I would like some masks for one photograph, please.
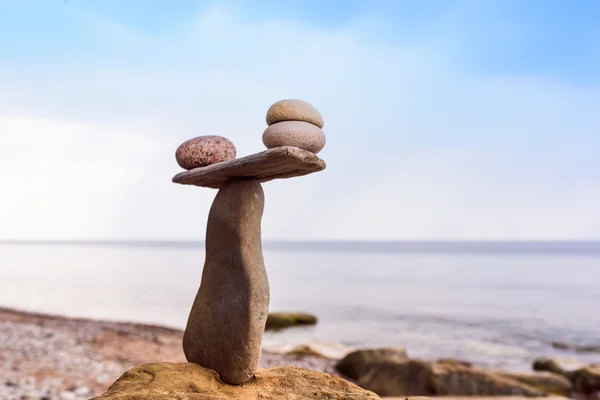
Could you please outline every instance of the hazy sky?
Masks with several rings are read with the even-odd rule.
[[[529,0],[261,1],[68,0],[0,0],[0,238],[98,239],[204,239],[207,212],[217,191],[170,183],[172,176],[180,170],[173,156],[178,145],[191,137],[207,134],[225,135],[235,143],[240,157],[264,149],[261,139],[267,107],[281,98],[301,98],[315,105],[324,116],[327,145],[319,155],[329,164],[325,171],[304,177],[264,183],[266,201],[262,237],[269,239],[600,239],[600,24],[600,1]]]

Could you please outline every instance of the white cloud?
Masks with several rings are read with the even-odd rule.
[[[250,22],[226,9],[215,9],[186,22],[174,37],[151,38],[113,24],[91,23],[97,37],[105,30],[107,43],[126,58],[114,59],[103,53],[93,60],[75,59],[71,64],[47,62],[43,68],[20,70],[18,64],[0,66],[0,133],[0,183],[0,238],[92,238],[202,239],[207,213],[215,191],[171,184],[170,179],[178,170],[173,151],[184,139],[203,134],[220,134],[233,140],[240,156],[262,150],[261,134],[265,127],[264,114],[271,103],[282,98],[296,97],[308,100],[320,109],[326,121],[327,147],[319,154],[329,163],[326,171],[306,177],[265,183],[266,205],[262,231],[265,238],[340,239],[407,239],[600,238],[600,191],[597,172],[580,179],[578,171],[591,165],[598,146],[600,88],[582,88],[536,76],[485,76],[471,72],[461,59],[444,51],[445,37],[430,37],[396,45],[365,37],[362,24],[327,31],[281,21]]]

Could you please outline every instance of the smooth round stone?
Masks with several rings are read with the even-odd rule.
[[[324,121],[318,110],[310,104],[304,101],[296,99],[280,100],[273,104],[267,111],[266,121],[268,126],[284,121],[302,121],[307,122],[321,128],[324,126]]]
[[[234,159],[236,156],[236,149],[232,142],[221,136],[210,135],[208,136],[200,136],[189,140],[180,145],[176,151],[176,160],[181,167],[187,170],[199,167],[203,167],[217,163]]]
[[[285,146],[294,146],[311,152],[315,154],[322,150],[325,145],[326,141],[325,135],[323,131],[314,125],[307,122],[297,121],[283,121],[270,126],[263,132],[263,142],[267,148],[271,148]]]

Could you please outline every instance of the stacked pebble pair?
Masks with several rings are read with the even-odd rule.
[[[322,150],[325,145],[325,135],[322,130],[324,123],[322,116],[317,109],[308,103],[297,99],[289,99],[276,102],[268,109],[266,119],[268,127],[263,134],[263,142],[267,148],[286,146],[294,146],[311,152],[315,154]],[[224,137],[213,135],[195,137],[185,142],[176,149],[176,160],[183,169],[189,170],[235,159],[236,155],[236,149],[233,143]]]
[[[294,146],[311,152],[316,154],[322,150],[326,142],[325,135],[322,130],[324,123],[322,116],[316,108],[301,100],[291,99],[277,102],[270,107],[267,113],[266,120],[268,127],[264,132],[263,137],[263,142],[267,148],[271,148],[283,146]]]

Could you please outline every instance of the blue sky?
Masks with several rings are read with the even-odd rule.
[[[280,19],[299,22],[320,29],[335,29],[357,21],[368,19],[378,20],[374,32],[385,36],[376,38],[394,43],[406,41],[406,37],[426,37],[431,33],[445,32],[456,45],[468,49],[468,57],[478,73],[543,73],[585,83],[595,81],[600,59],[598,18],[600,18],[600,4],[592,0],[565,1],[561,0],[484,0],[480,1],[418,0],[387,1],[371,0],[335,2],[307,1],[190,1],[167,2],[155,0],[133,0],[125,2],[116,0],[74,1],[65,4],[60,1],[15,1],[5,0],[0,4],[1,16],[2,48],[10,51],[4,56],[28,59],[42,57],[50,52],[55,55],[103,54],[88,44],[85,18],[78,19],[78,15],[96,16],[147,35],[156,36],[175,36],[184,23],[203,10],[212,7],[224,7],[257,21]]]
[[[302,98],[314,104],[324,114],[328,144],[321,154],[328,163],[326,172],[299,179],[264,184],[268,196],[263,229],[266,238],[301,239],[600,239],[600,117],[600,3],[593,1],[530,0],[406,1],[178,1],[0,1],[0,130],[0,176],[8,193],[0,201],[0,238],[63,238],[201,239],[213,191],[171,185],[170,176],[179,171],[172,155],[180,142],[200,134],[220,134],[235,141],[240,156],[261,150],[266,108],[281,98]],[[179,223],[191,207],[198,215],[191,225]],[[289,190],[300,193],[290,199]]]

